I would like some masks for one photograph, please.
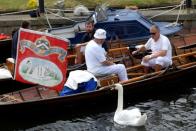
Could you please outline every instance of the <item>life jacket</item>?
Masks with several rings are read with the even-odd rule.
[[[8,39],[12,38],[10,36],[2,33],[0,35],[0,40]]]

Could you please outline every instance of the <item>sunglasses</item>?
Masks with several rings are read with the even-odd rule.
[[[150,31],[150,35],[155,35],[157,33],[151,32]]]

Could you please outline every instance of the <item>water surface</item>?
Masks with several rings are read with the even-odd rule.
[[[114,103],[102,106],[94,105],[94,108],[89,108],[92,110],[87,110],[88,106],[83,110],[78,109],[78,113],[74,114],[69,112],[62,112],[55,115],[55,117],[47,116],[39,116],[42,118],[32,119],[30,118],[26,120],[20,118],[16,118],[16,121],[11,119],[6,120],[1,120],[0,129],[2,131],[19,131],[23,130],[30,131],[41,131],[39,130],[48,131],[108,131],[196,131],[196,87],[195,83],[188,85],[185,83],[181,86],[187,86],[187,88],[182,90],[177,90],[174,92],[167,91],[163,93],[159,94],[155,94],[147,98],[140,96],[138,97],[143,97],[143,99],[138,99],[126,98],[124,102],[124,109],[131,109],[136,107],[140,109],[142,113],[146,113],[148,117],[146,125],[141,127],[122,126],[114,123],[113,118],[116,108],[117,104],[117,99]]]
[[[62,119],[54,120],[48,123],[36,125],[32,127],[25,129],[28,131],[40,130],[63,131],[175,131],[192,131],[196,130],[196,86],[194,86],[187,90],[182,91],[181,93],[177,93],[173,95],[169,94],[168,96],[161,96],[158,98],[149,99],[145,101],[134,103],[128,103],[130,102],[125,103],[125,109],[131,109],[137,106],[143,112],[147,113],[148,118],[147,122],[145,126],[141,127],[121,126],[113,122],[113,118],[115,110],[113,106],[111,108],[107,106],[105,110],[91,112],[84,114],[79,115],[78,117],[67,119]]]

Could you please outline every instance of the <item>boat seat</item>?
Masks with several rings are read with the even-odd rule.
[[[120,48],[110,49],[108,53],[108,56],[112,58],[113,58],[114,61],[113,62],[122,63],[126,66],[124,67],[129,67],[134,65],[135,62],[134,61],[131,54],[130,53],[129,48],[127,47],[122,47]]]
[[[100,87],[112,85],[119,82],[119,79],[117,75],[115,74],[111,74],[109,75],[104,75],[94,76],[97,78],[98,82],[98,86],[100,86]]]

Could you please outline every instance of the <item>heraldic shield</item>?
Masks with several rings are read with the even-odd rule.
[[[50,34],[32,30],[20,28],[19,33],[17,47],[17,53],[14,77],[15,80],[26,83],[32,83],[42,85],[50,88],[59,91],[63,88],[66,78],[67,66],[67,62],[66,58],[67,54],[67,49],[69,42],[69,41],[65,39],[59,38]]]

